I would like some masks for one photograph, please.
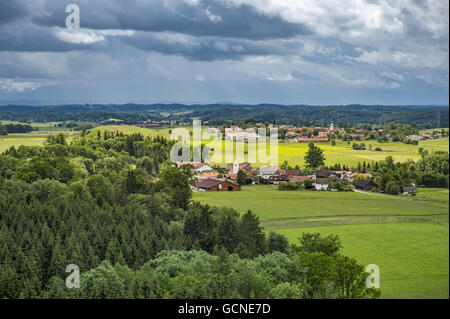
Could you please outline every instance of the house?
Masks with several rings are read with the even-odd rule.
[[[305,142],[314,142],[325,143],[329,141],[329,139],[327,138],[322,138],[318,137],[314,138],[304,137],[300,137],[296,140],[300,143]]]
[[[206,191],[240,191],[241,187],[240,186],[229,181],[219,179],[215,179],[209,178],[211,179],[206,179],[195,183],[195,187],[199,190]]]
[[[355,187],[358,189],[366,191],[371,191],[375,188],[376,189],[378,189],[378,184],[373,181],[374,180],[368,179],[361,179],[356,182]]]
[[[238,170],[243,170],[246,174],[250,173],[254,171],[254,168],[250,165],[252,164],[247,162],[243,163],[239,163],[236,161],[233,163],[228,165],[227,170],[231,173],[236,174],[240,171]]]
[[[332,174],[330,174],[328,178],[329,181],[334,182],[339,181],[341,180],[340,175]]]
[[[252,176],[251,179],[252,180],[251,183],[253,185],[260,184],[261,178],[260,176]]]
[[[289,179],[290,184],[291,183],[302,183],[306,180],[310,179],[310,177],[308,176],[294,176]]]
[[[287,182],[288,180],[286,176],[270,176],[269,179],[269,183],[272,184],[278,185],[278,184]]]
[[[298,135],[294,132],[287,132],[286,134],[286,138],[292,139],[293,138],[297,136]]]
[[[402,192],[403,195],[412,194],[417,193],[417,187],[413,186],[409,186],[411,187],[403,187]]]
[[[341,180],[345,182],[353,182],[354,178],[352,177],[352,173],[350,172],[346,172],[341,175]]]
[[[204,163],[198,162],[177,162],[177,167],[180,168],[185,165],[190,165],[194,167],[195,172],[198,172],[200,173],[212,171],[214,170],[208,165]]]
[[[325,179],[329,177],[332,173],[332,172],[322,170],[318,170],[312,174],[312,178],[313,180],[320,179]]]
[[[237,174],[226,174],[224,177],[229,180],[233,181],[233,182],[237,181]]]
[[[316,180],[315,184],[314,185],[315,189],[319,191],[320,190],[324,191],[328,190],[329,186],[329,181],[327,180]]]
[[[300,172],[299,170],[288,170],[280,169],[279,172],[281,176],[285,176],[289,179],[295,176],[299,176]]]
[[[203,179],[216,178],[219,176],[219,172],[213,171],[208,171],[197,175],[195,176],[199,179]]]
[[[433,138],[432,134],[421,134],[420,137],[425,140],[431,139]]]
[[[353,182],[359,175],[363,175],[365,178],[366,179],[372,179],[373,177],[373,175],[368,173],[352,173],[348,175],[346,175],[348,176],[344,179],[349,182]]]
[[[262,178],[267,180],[268,179],[272,176],[280,176],[279,170],[278,167],[264,166],[263,166],[259,168],[259,176]]]
[[[409,135],[405,137],[408,139],[413,140],[420,140],[422,139],[420,135]]]

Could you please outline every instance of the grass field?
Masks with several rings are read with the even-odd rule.
[[[288,237],[292,242],[296,242],[301,232],[318,232],[324,235],[334,234],[340,236],[343,246],[342,253],[354,257],[363,265],[376,264],[380,267],[380,286],[383,298],[448,298],[449,294],[449,235],[448,226],[439,225],[431,223],[387,223],[382,224],[345,225],[307,228],[292,228],[277,231]]]
[[[419,148],[422,147],[430,151],[436,151],[440,150],[449,151],[449,138],[443,138],[438,140],[421,141],[419,145],[408,145],[400,142],[392,143],[379,143],[376,141],[365,141],[366,147],[372,146],[372,151],[368,149],[364,151],[355,150],[345,142],[338,142],[333,146],[329,143],[317,143],[316,145],[323,149],[327,165],[332,165],[338,163],[356,167],[359,163],[364,161],[368,162],[382,160],[389,156],[393,156],[396,161],[404,161],[408,159],[416,160],[420,159]],[[278,162],[283,163],[286,159],[291,166],[299,165],[300,167],[304,167],[304,157],[308,149],[307,143],[292,143],[288,142],[284,143],[280,142],[278,146]],[[113,132],[119,131],[126,134],[139,133],[145,136],[154,136],[159,135],[168,138],[170,137],[170,128],[154,129],[143,128],[127,125],[106,125],[97,127],[94,130]],[[221,162],[217,160],[215,164],[229,164],[224,158]],[[382,148],[381,152],[373,151],[378,147]],[[270,148],[268,143],[266,150],[269,155]],[[211,143],[210,147],[217,147],[217,144]],[[262,165],[257,163],[253,166],[257,167]],[[246,154],[243,159],[248,160]],[[186,129],[192,130],[191,126]]]
[[[95,131],[99,130],[102,132],[106,131],[111,132],[115,132],[117,131],[122,132],[125,134],[130,134],[139,133],[143,135],[144,136],[155,136],[159,135],[168,138],[170,137],[170,133],[168,132],[172,129],[167,128],[155,129],[143,128],[130,125],[107,125],[103,126],[100,126],[93,129],[93,131]]]
[[[367,150],[363,151],[355,150],[345,142],[338,142],[333,146],[329,143],[317,143],[316,145],[323,149],[326,160],[326,164],[330,165],[338,163],[356,167],[359,163],[364,161],[368,162],[380,160],[384,160],[388,156],[393,156],[396,161],[404,161],[408,159],[416,160],[420,159],[419,148],[424,148],[430,151],[436,151],[440,150],[449,151],[449,138],[443,138],[438,140],[421,141],[419,145],[408,145],[400,142],[392,143],[379,143],[376,141],[365,141]],[[278,145],[278,162],[283,163],[286,159],[291,166],[299,165],[300,167],[304,167],[304,157],[308,149],[308,143],[302,143],[280,142]],[[128,134],[135,133],[140,133],[146,136],[153,136],[160,135],[169,138],[169,128],[159,129],[149,129],[126,125],[106,125],[95,128],[97,130],[113,132],[118,131]],[[217,148],[218,144],[211,142],[206,144],[213,148]],[[217,160],[215,164],[229,164],[224,158],[221,162]],[[267,143],[266,152],[268,155],[271,147]],[[381,148],[382,152],[374,151],[377,147]],[[257,163],[253,166],[257,167],[262,164]],[[249,159],[244,154],[244,161]],[[372,147],[372,151],[368,148],[370,144]],[[248,151],[245,145],[243,150]],[[225,150],[223,144],[221,149]],[[188,126],[187,129],[192,130]]]
[[[278,191],[276,186],[261,186],[244,187],[242,192],[194,192],[194,200],[216,206],[230,206],[242,213],[249,209],[253,210],[260,218],[266,231],[275,231],[286,235],[294,243],[302,232],[319,232],[325,235],[333,233],[340,236],[344,248],[341,252],[357,259],[362,265],[375,264],[380,265],[382,298],[449,298],[449,231],[448,190],[436,189],[420,189],[418,196],[407,196],[371,195],[351,192],[345,193],[302,191]]]
[[[422,141],[417,145],[406,144],[399,142],[378,143],[377,141],[363,141],[366,145],[367,150],[354,150],[351,143],[350,145],[345,142],[339,141],[333,146],[329,143],[316,143],[316,145],[324,151],[326,165],[332,165],[338,163],[352,167],[356,167],[358,163],[384,160],[387,156],[391,156],[397,161],[405,161],[409,159],[416,161],[421,158],[419,151],[420,147],[430,152],[435,151],[449,151],[449,138],[443,138],[438,140]],[[280,141],[278,144],[278,162],[282,164],[285,160],[292,166],[298,165],[303,168],[305,164],[304,157],[308,149],[308,143],[297,143],[288,141],[284,142]],[[232,161],[221,160],[215,162],[218,164],[225,164]],[[210,147],[214,148],[218,147],[217,143],[210,142]],[[270,145],[266,144],[266,153],[270,154]],[[244,159],[248,162],[248,157],[244,153]],[[247,152],[247,145],[244,145],[244,152]],[[255,163],[253,166],[257,167],[262,164]],[[375,151],[376,148],[381,148],[383,151]],[[224,154],[224,147],[222,147],[223,152]]]
[[[26,124],[31,126],[41,132],[45,132],[64,131],[70,131],[70,129],[68,128],[62,128],[57,126],[57,125],[65,122],[39,122],[23,123],[15,121],[11,121],[1,120],[0,121],[3,124]],[[84,123],[87,124],[89,123]]]
[[[9,134],[6,136],[0,136],[0,153],[1,153],[13,146],[17,147],[21,145],[32,146],[38,146],[43,145],[44,142],[49,135],[53,135],[61,132],[65,134],[70,138],[72,136],[79,133],[74,131],[35,131],[28,133],[23,133]]]
[[[327,192],[305,191],[278,191],[276,186],[255,185],[244,187],[242,192],[196,192],[194,198],[199,201],[207,203],[213,206],[230,206],[241,212],[251,209],[260,216],[261,220],[313,217],[335,216],[397,216],[401,215],[408,216],[414,215],[418,216],[429,215],[448,215],[448,201],[438,201],[428,198],[381,195],[377,196],[352,192]]]

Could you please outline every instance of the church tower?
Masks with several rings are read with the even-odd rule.
[[[233,164],[233,174],[237,174],[239,171],[239,164],[237,160],[235,160],[235,162]]]
[[[330,125],[330,131],[334,131],[334,122],[332,121]]]

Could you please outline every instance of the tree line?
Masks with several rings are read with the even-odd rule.
[[[8,135],[8,133],[28,133],[34,130],[31,126],[32,125],[24,124],[2,124],[0,121],[0,135]]]

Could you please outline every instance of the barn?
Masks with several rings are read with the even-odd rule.
[[[240,191],[241,187],[240,186],[229,181],[222,180],[218,179],[206,179],[195,183],[195,187],[200,190],[205,191]]]

